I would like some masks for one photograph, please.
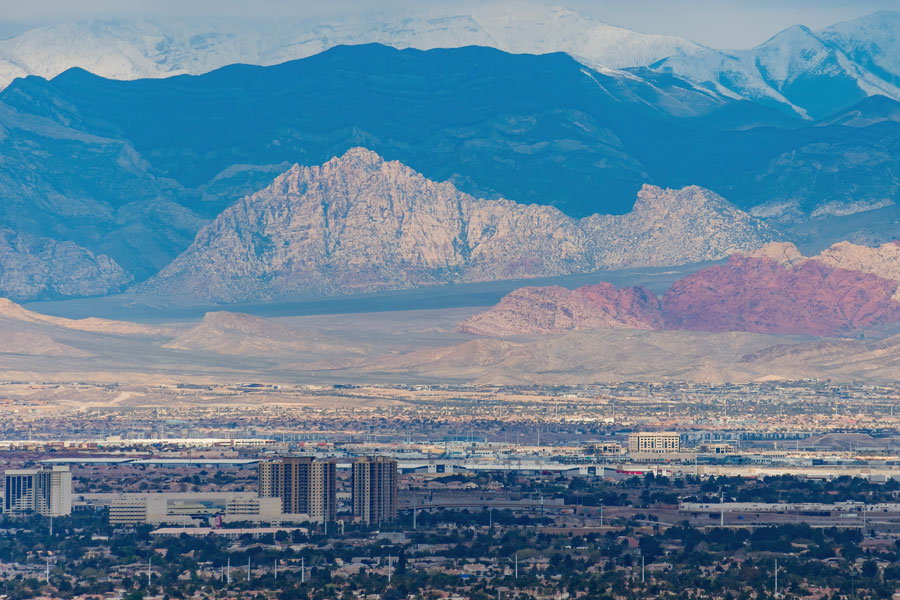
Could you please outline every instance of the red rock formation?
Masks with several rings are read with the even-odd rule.
[[[873,274],[831,267],[816,260],[807,260],[793,267],[780,264],[770,258],[734,255],[725,265],[709,267],[676,282],[665,295],[662,302],[666,328],[708,331],[740,331],[821,335],[842,335],[860,328],[900,320],[900,304],[892,300],[898,282]]]
[[[576,330],[590,330],[615,328],[658,329],[663,321],[657,297],[650,291],[640,287],[617,289],[609,283],[600,283],[571,290],[558,286],[521,288],[507,295],[494,307],[487,311],[474,315],[459,325],[459,330],[467,333],[500,337],[521,334],[548,334]]]

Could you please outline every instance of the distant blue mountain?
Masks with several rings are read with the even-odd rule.
[[[16,80],[0,94],[0,226],[42,237],[72,241],[95,253],[111,257],[138,281],[151,276],[187,247],[200,225],[244,194],[260,189],[291,164],[319,164],[354,147],[365,146],[389,160],[399,160],[433,180],[448,180],[474,196],[552,205],[572,216],[629,211],[643,183],[679,187],[693,183],[712,189],[741,207],[784,218],[800,218],[822,208],[844,213],[898,196],[900,123],[884,118],[864,126],[808,122],[748,101],[727,98],[671,75],[642,69],[630,73],[593,71],[565,54],[514,55],[482,47],[422,51],[368,45],[338,47],[315,56],[270,67],[234,65],[204,75],[115,82],[74,68],[49,81],[35,77]]]

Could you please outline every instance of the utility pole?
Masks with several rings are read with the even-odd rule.
[[[226,571],[226,582],[229,587],[231,582],[230,577],[230,557],[229,555],[228,559]]]
[[[274,578],[277,582],[278,571],[277,570],[278,561],[277,558],[274,562]]]
[[[775,567],[774,590],[774,595],[777,600],[778,596],[778,561],[776,557],[775,562]]]
[[[247,581],[249,584],[251,577],[251,560],[248,556],[248,566],[247,577]]]
[[[515,557],[515,579],[518,579],[518,556],[516,552]]]
[[[305,584],[305,557],[301,557],[301,584]]]
[[[413,529],[416,530],[417,528],[417,512],[418,512],[416,508],[414,508],[413,511]]]
[[[390,584],[392,577],[392,557],[388,555],[388,583]]]
[[[148,588],[151,584],[152,570],[152,556],[148,558],[147,580],[147,582]]]
[[[641,556],[641,580],[642,586],[645,582],[645,568],[644,564],[645,560],[643,554]],[[777,570],[776,573],[777,575]],[[777,583],[776,586],[777,588]]]
[[[47,583],[49,583],[50,569],[50,558],[49,554],[46,558],[46,572],[45,574]]]

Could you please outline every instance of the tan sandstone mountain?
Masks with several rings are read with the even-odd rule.
[[[345,354],[351,357],[359,353],[367,346],[357,343],[349,344],[307,331],[301,331],[274,321],[247,314],[222,311],[206,313],[201,322],[164,344],[164,348],[239,356],[272,356],[283,355],[294,357],[298,355],[324,355]]]
[[[28,310],[6,298],[0,298],[0,320],[23,323],[44,324],[64,329],[89,332],[125,335],[163,336],[172,334],[170,329],[124,321],[111,320],[93,317],[81,319],[71,319],[42,314]]]
[[[451,183],[435,183],[398,162],[387,162],[374,153],[358,147],[320,166],[291,168],[267,188],[236,203],[199,232],[190,248],[137,290],[156,294],[233,301],[377,291],[441,284],[484,281],[589,272],[607,268],[682,264],[724,257],[732,251],[756,249],[774,237],[773,231],[711,192],[694,187],[676,191],[647,186],[641,191],[633,212],[622,216],[593,216],[578,221],[549,206],[518,204],[508,200],[479,200],[457,190]]]

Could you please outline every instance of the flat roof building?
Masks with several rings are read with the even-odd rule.
[[[680,435],[676,432],[637,432],[628,434],[628,450],[629,454],[642,453],[668,453],[680,451]]]

